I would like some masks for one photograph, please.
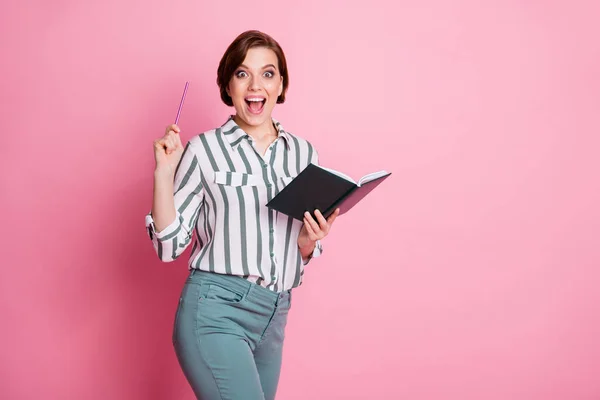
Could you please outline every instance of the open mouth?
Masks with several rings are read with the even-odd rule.
[[[256,114],[260,114],[263,110],[265,103],[266,103],[266,99],[261,97],[249,97],[244,99],[248,107],[248,109],[251,113]]]

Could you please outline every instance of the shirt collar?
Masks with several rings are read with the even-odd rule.
[[[234,120],[232,115],[221,127],[221,131],[232,147],[235,150],[238,145],[245,138],[250,136],[240,128]],[[288,150],[290,149],[290,144],[291,138],[289,134],[283,128],[279,122],[272,118],[273,123],[276,128],[278,132],[278,138],[281,137],[283,138],[285,143]]]

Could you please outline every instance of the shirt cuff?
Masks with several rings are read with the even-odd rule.
[[[155,229],[154,221],[151,214],[147,214],[145,218],[145,223],[148,235],[152,240],[155,236],[159,240],[171,234],[179,227],[180,223],[180,215],[177,211],[176,216],[173,222],[160,232],[156,232],[156,227]]]
[[[313,251],[305,261],[303,259],[303,264],[306,265],[309,263],[312,258],[318,257],[322,254],[323,250],[320,240],[317,240]]]

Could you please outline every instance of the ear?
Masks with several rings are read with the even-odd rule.
[[[283,91],[283,76],[281,76],[280,79],[279,93],[278,96],[282,96],[281,95]]]

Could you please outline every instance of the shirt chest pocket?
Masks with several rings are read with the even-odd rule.
[[[214,181],[216,184],[231,187],[257,186],[263,181],[260,177],[256,175],[238,172],[226,171],[215,171]]]

